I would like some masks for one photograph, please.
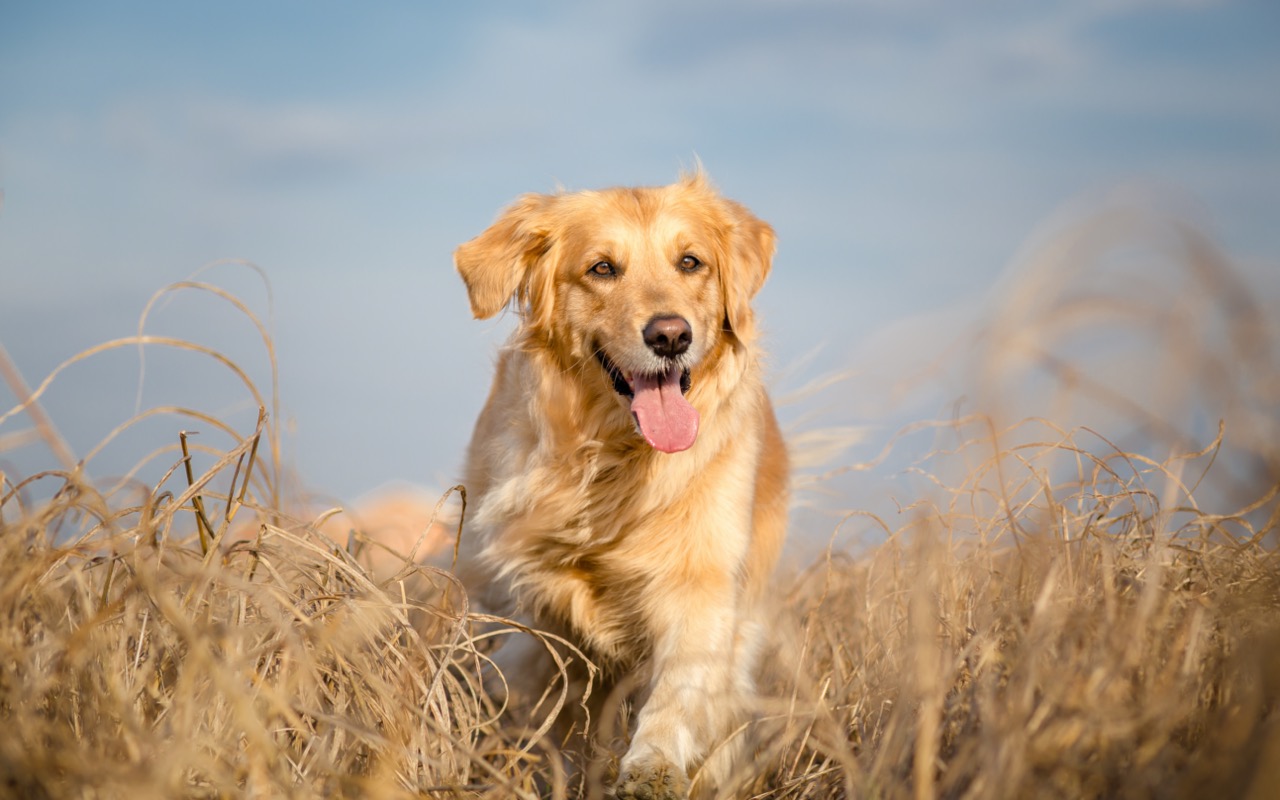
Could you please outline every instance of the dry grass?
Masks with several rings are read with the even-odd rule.
[[[938,438],[908,469],[929,484],[892,519],[853,513],[835,527],[837,538],[856,525],[881,531],[876,544],[855,556],[840,547],[785,582],[779,641],[758,722],[745,731],[760,752],[747,795],[762,798],[912,797],[1275,796],[1280,790],[1280,506],[1274,361],[1237,296],[1232,318],[1254,326],[1243,340],[1231,333],[1180,354],[1177,367],[1193,375],[1216,374],[1215,393],[1230,400],[1219,435],[1192,447],[1193,434],[1164,435],[1171,419],[1130,401],[1119,416],[1143,429],[1149,451],[1118,447],[1093,429],[1038,419],[1004,423],[1005,410],[922,426]],[[338,543],[321,531],[323,519],[290,517],[271,414],[246,431],[189,408],[152,411],[175,417],[173,437],[148,459],[173,466],[153,484],[88,482],[39,406],[43,385],[29,390],[0,350],[0,371],[25,403],[0,419],[0,443],[41,439],[65,460],[65,470],[0,479],[0,794],[25,797],[562,797],[580,791],[543,733],[565,698],[558,684],[524,725],[488,697],[480,680],[493,639],[512,631],[472,613],[449,574],[409,563],[392,576],[372,577],[361,531]],[[1080,299],[1058,291],[1070,303],[1040,308],[1016,329],[1019,359],[1030,351],[1043,374],[1078,393],[1087,369],[1031,331]],[[149,336],[139,335],[102,347],[165,346],[235,364],[192,343]],[[188,418],[224,432],[227,445],[193,447],[178,432]],[[1178,256],[1221,286],[1232,280],[1216,255]],[[565,643],[543,638],[571,672],[582,657]],[[1100,395],[1115,411],[1121,391],[1109,383]],[[1222,322],[1207,299],[1192,306]],[[186,286],[237,303],[205,284]],[[245,380],[256,405],[273,405]],[[13,431],[22,410],[34,426]]]
[[[768,797],[897,796],[993,797],[1202,796],[1208,790],[1241,797],[1252,787],[1263,798],[1280,788],[1280,735],[1276,715],[1280,686],[1280,569],[1275,552],[1275,490],[1260,505],[1269,515],[1264,528],[1244,537],[1228,527],[1248,528],[1247,515],[1223,516],[1158,503],[1146,484],[1166,477],[1166,467],[1119,452],[1095,454],[1078,447],[1073,434],[1060,434],[988,458],[963,486],[949,488],[950,504],[921,506],[885,543],[860,558],[833,555],[799,577],[786,604],[799,618],[803,673],[817,683],[818,710],[804,736],[794,735],[802,716],[783,718],[786,768],[769,778]],[[955,432],[975,434],[951,455],[993,448],[988,419],[955,422]],[[1081,467],[1075,479],[1049,483],[1053,461],[1068,458]]]

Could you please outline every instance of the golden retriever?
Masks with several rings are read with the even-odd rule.
[[[762,378],[752,301],[770,271],[775,244],[774,230],[737,203],[719,196],[700,170],[668,186],[522,196],[480,235],[460,246],[454,255],[475,316],[484,320],[513,305],[520,324],[498,357],[495,380],[469,445],[464,481],[472,510],[464,523],[459,573],[478,603],[570,638],[610,676],[638,675],[643,688],[629,747],[620,762],[616,797],[673,798],[699,794],[723,790],[740,748],[724,743],[750,710],[763,631],[762,600],[786,532],[789,460]],[[502,663],[540,693],[550,676],[516,648]]]

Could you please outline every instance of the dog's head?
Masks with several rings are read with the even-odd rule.
[[[699,172],[666,187],[523,196],[486,231],[457,249],[454,260],[468,290],[472,311],[477,318],[489,318],[513,302],[520,315],[525,340],[561,353],[566,369],[593,362],[630,411],[647,441],[659,450],[673,453],[693,445],[699,416],[685,398],[695,374],[717,357],[720,347],[745,347],[756,338],[751,301],[768,275],[775,246],[774,231],[739,204],[721,197]]]

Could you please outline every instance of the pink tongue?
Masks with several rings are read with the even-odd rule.
[[[681,368],[673,366],[667,374],[662,376],[634,376],[632,382],[633,396],[631,410],[642,433],[651,446],[660,451],[670,453],[682,451],[693,445],[698,432],[699,414],[686,400],[681,391]]]

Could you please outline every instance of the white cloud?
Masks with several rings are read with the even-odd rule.
[[[991,2],[961,7],[949,2],[778,3],[763,1],[750,4],[595,5],[541,20],[495,21],[453,53],[446,73],[388,75],[385,84],[366,96],[337,92],[304,100],[232,87],[177,96],[155,92],[122,99],[101,117],[81,111],[80,139],[106,134],[108,144],[143,164],[209,179],[274,180],[357,171],[387,172],[495,164],[533,152],[550,162],[577,157],[611,159],[665,145],[687,159],[690,142],[750,142],[758,131],[725,129],[776,113],[779,127],[797,109],[810,116],[796,124],[833,124],[884,135],[911,134],[940,143],[964,126],[999,125],[1032,107],[1163,111],[1184,108],[1189,95],[1218,113],[1269,115],[1252,85],[1226,86],[1220,76],[1191,73],[1162,82],[1135,64],[1106,64],[1091,42],[1093,28],[1116,15],[1200,4],[1178,0],[1145,0],[1041,3]],[[45,120],[67,135],[68,120]]]

